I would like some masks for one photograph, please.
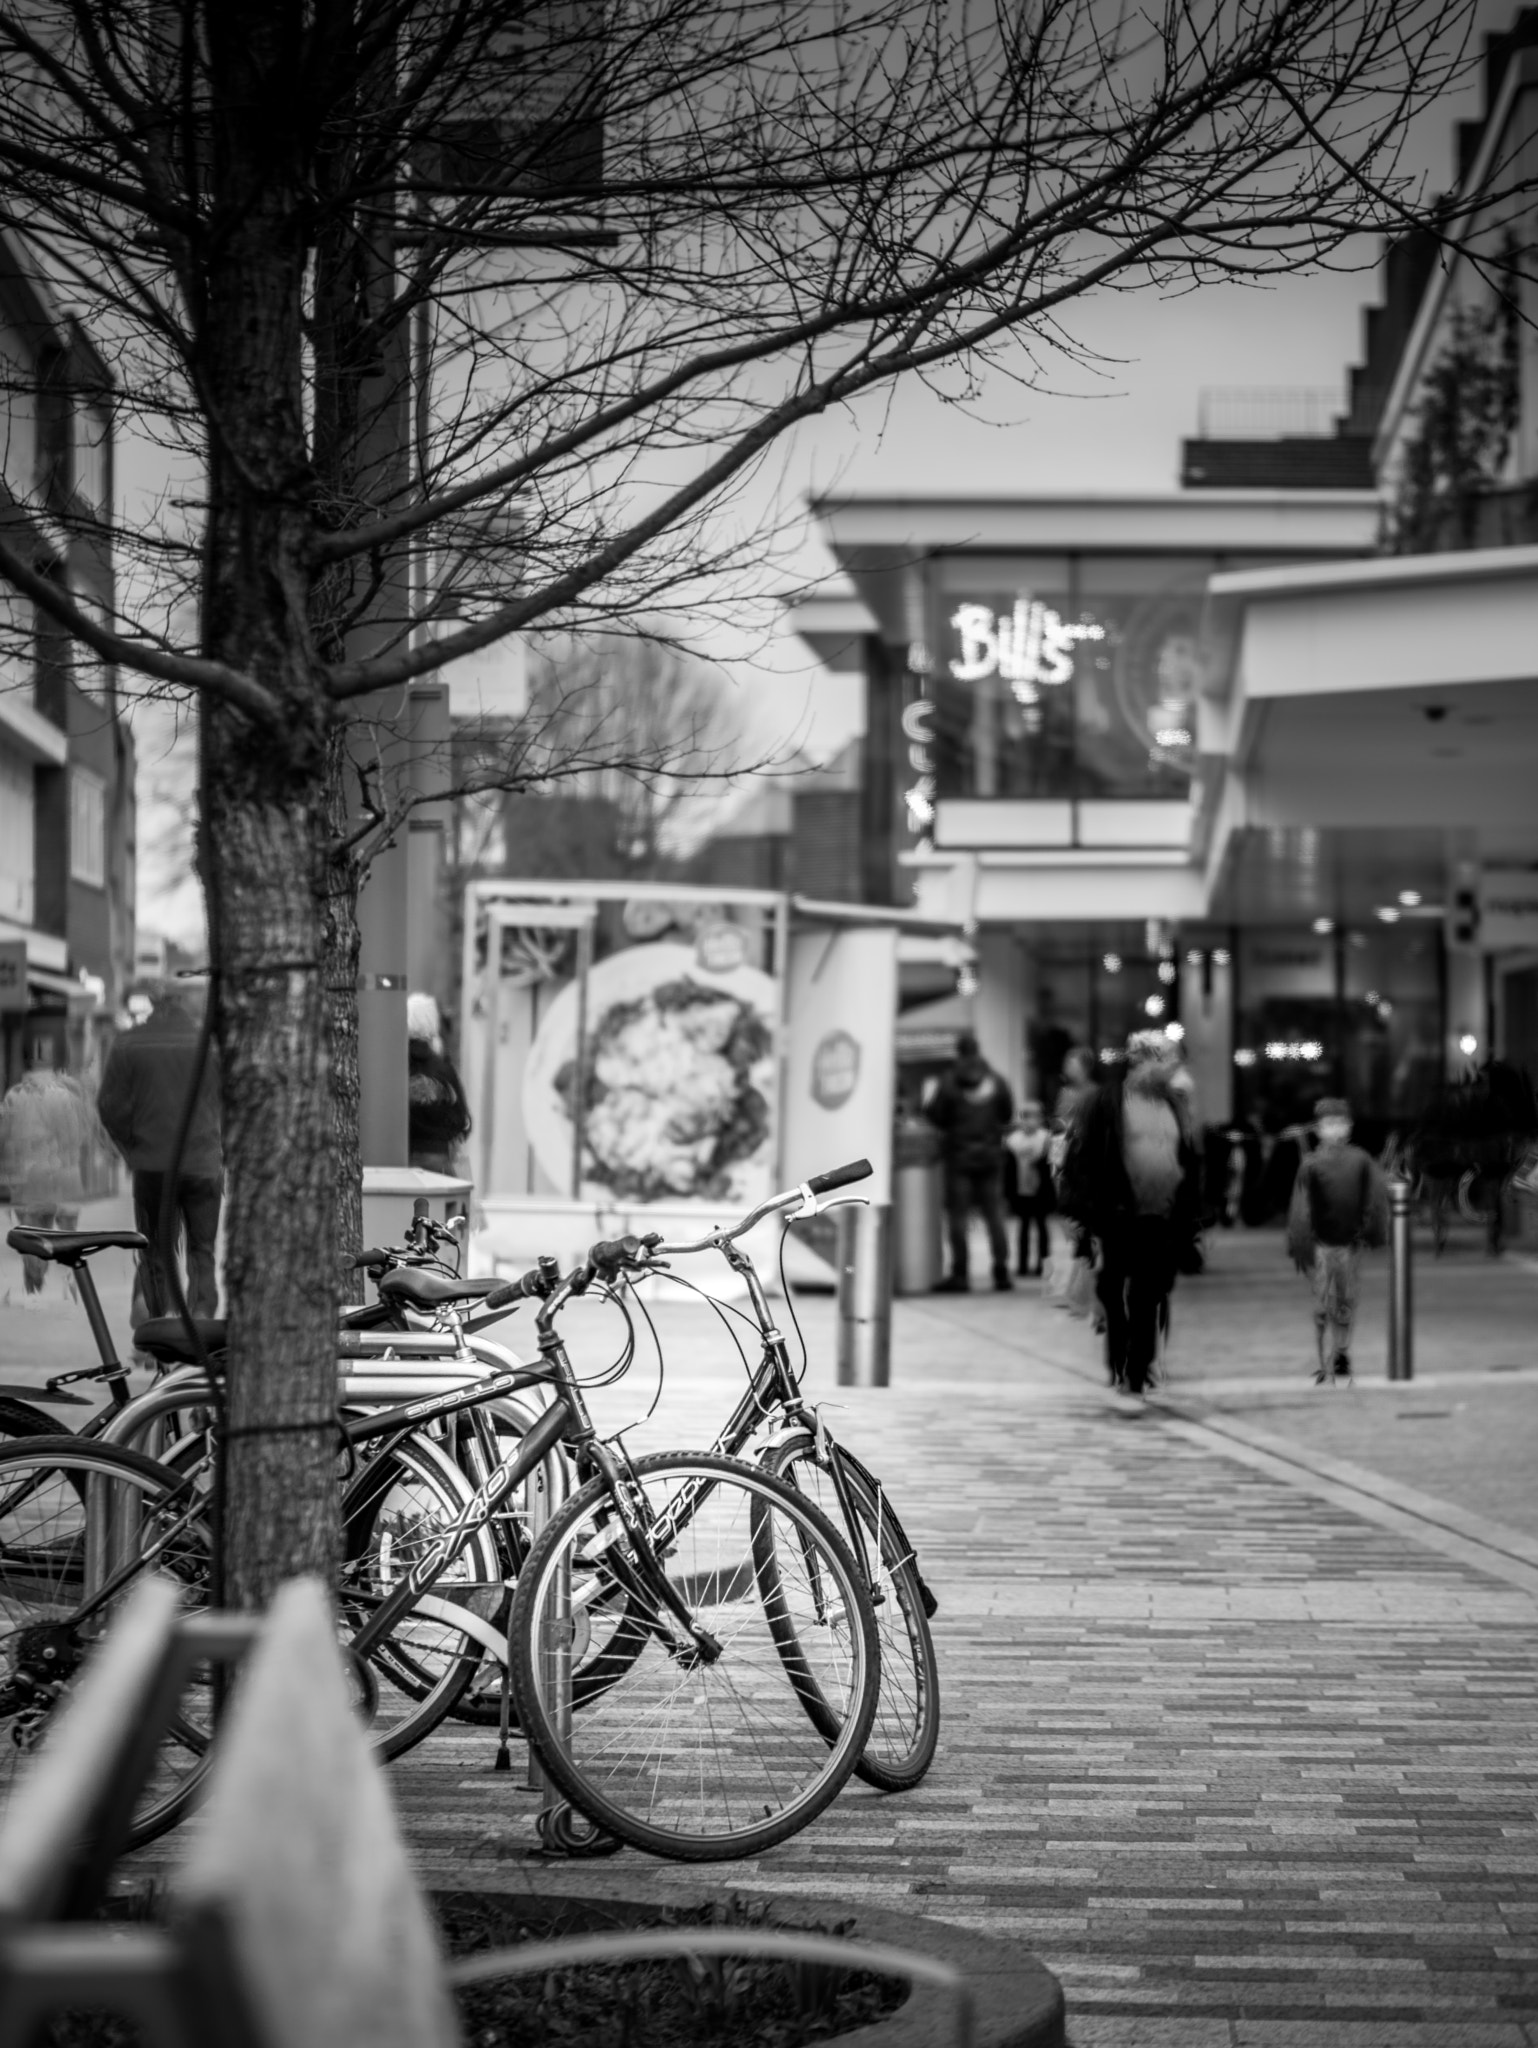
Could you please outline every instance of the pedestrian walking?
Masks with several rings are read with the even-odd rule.
[[[1019,1118],[1006,1136],[1005,1197],[1018,1220],[1018,1271],[1021,1277],[1038,1277],[1045,1269],[1051,1250],[1049,1219],[1054,1205],[1052,1182],[1048,1162],[1051,1134],[1045,1125],[1040,1101],[1028,1100],[1021,1104]]]
[[[462,1082],[444,1047],[442,1020],[435,998],[427,992],[411,992],[407,1002],[408,1040],[408,1157],[411,1167],[462,1177],[460,1148],[471,1132],[471,1119]]]
[[[41,1040],[33,1046],[26,1073],[0,1100],[0,1183],[6,1187],[17,1224],[45,1229],[73,1230],[78,1226],[80,1202],[83,1198],[85,1154],[95,1136],[96,1118],[84,1086],[75,1077],[54,1068],[50,1044]],[[47,1269],[46,1261],[23,1254],[23,1306],[33,1307],[42,1297]]]
[[[981,1056],[975,1035],[963,1032],[956,1040],[956,1055],[923,1110],[940,1135],[950,1270],[934,1291],[963,1293],[969,1289],[968,1224],[974,1210],[982,1215],[989,1241],[995,1290],[1010,1291],[1012,1285],[1003,1200],[1004,1138],[1015,1117],[1010,1087]]]
[[[1318,1142],[1299,1164],[1288,1214],[1287,1249],[1295,1264],[1311,1279],[1317,1354],[1314,1384],[1350,1380],[1353,1325],[1358,1296],[1361,1256],[1364,1248],[1384,1245],[1388,1229],[1388,1196],[1383,1176],[1368,1152],[1350,1142],[1353,1128],[1349,1104],[1342,1098],[1327,1097],[1315,1104],[1314,1129]]]
[[[1097,1083],[1098,1059],[1093,1049],[1087,1046],[1073,1046],[1064,1059],[1061,1084],[1054,1099],[1052,1121],[1053,1133],[1065,1136],[1079,1109],[1092,1093]]]
[[[1059,1186],[1059,1206],[1098,1241],[1100,1256],[1097,1290],[1105,1317],[1106,1363],[1110,1383],[1131,1412],[1140,1412],[1154,1366],[1171,1290],[1199,1226],[1199,1162],[1185,1118],[1183,1093],[1178,1086],[1179,1050],[1162,1032],[1142,1031],[1129,1037],[1125,1063],[1107,1076],[1081,1104],[1071,1129]]]
[[[173,1148],[195,1072],[198,1030],[174,989],[152,991],[152,1007],[146,1022],[119,1035],[109,1053],[98,1098],[101,1121],[130,1170],[136,1227],[151,1246],[139,1259],[130,1318],[134,1325],[170,1313],[173,1303],[162,1258],[159,1234],[166,1177],[173,1164]],[[217,1314],[216,1240],[222,1200],[222,1161],[216,1064],[211,1053],[203,1074],[177,1170],[173,1202],[185,1247],[188,1307],[195,1318],[212,1318]]]

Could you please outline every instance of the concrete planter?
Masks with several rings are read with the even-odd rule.
[[[937,1920],[856,1905],[850,1937],[909,1951],[955,1967],[970,1986],[974,2001],[973,2048],[1065,2048],[1064,2002],[1058,1980],[1020,1944],[956,1927]],[[617,1926],[641,1928],[657,1920],[660,1911],[721,1902],[721,1889],[695,1890],[672,1885],[649,1900],[628,1895],[624,1879],[616,1875],[611,1888],[599,1873],[545,1870],[534,1883],[452,1887],[455,1892],[474,1890],[520,1901],[534,1918],[540,1910],[592,1906],[595,1932]],[[952,2005],[941,1989],[917,1985],[907,2000],[884,2020],[833,2037],[840,2048],[947,2048],[954,2038]],[[754,1892],[744,1895],[772,1909],[783,1924],[849,1917],[849,1909],[839,1902],[803,1895]]]

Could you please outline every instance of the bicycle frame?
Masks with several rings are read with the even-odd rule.
[[[552,1379],[558,1391],[511,1458],[501,1460],[465,1505],[460,1514],[382,1601],[352,1640],[353,1654],[361,1659],[413,1609],[430,1612],[431,1589],[477,1533],[492,1524],[499,1504],[559,1443],[571,1446],[579,1481],[598,1477],[608,1490],[619,1524],[635,1555],[638,1571],[610,1549],[608,1566],[624,1593],[644,1600],[652,1611],[640,1617],[674,1655],[695,1655],[712,1662],[721,1649],[709,1632],[698,1625],[660,1567],[651,1531],[644,1527],[627,1493],[620,1462],[598,1437],[563,1345],[552,1324],[577,1287],[569,1278],[541,1308],[537,1321],[542,1369],[524,1368],[522,1376]],[[396,1442],[433,1416],[472,1406],[492,1390],[493,1382],[413,1403],[348,1426],[349,1438],[360,1442],[395,1431]],[[455,1607],[452,1619],[506,1661],[508,1645],[489,1628],[469,1628],[474,1617]],[[688,1647],[675,1641],[665,1625],[664,1612],[687,1634]]]
[[[915,1558],[914,1548],[880,1485],[826,1429],[818,1413],[806,1404],[790,1361],[787,1341],[775,1323],[768,1298],[750,1255],[729,1239],[720,1239],[715,1245],[734,1273],[744,1280],[763,1343],[761,1360],[737,1406],[711,1445],[713,1452],[739,1457],[771,1413],[778,1409],[789,1425],[812,1431],[817,1459],[830,1475],[850,1546],[874,1606],[886,1599],[879,1577],[880,1544],[878,1527],[875,1564],[871,1560],[865,1527],[852,1499],[845,1470],[846,1461],[856,1467],[874,1492],[881,1517],[885,1520],[905,1561]]]

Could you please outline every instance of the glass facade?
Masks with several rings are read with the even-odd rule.
[[[1323,935],[1277,928],[1254,929],[1239,936],[1235,1028],[1236,1102],[1241,1114],[1258,1116],[1263,1126],[1273,1131],[1309,1118],[1320,1094],[1343,1092],[1363,1122],[1384,1128],[1410,1120],[1422,1109],[1442,1078],[1443,972],[1441,919],[1409,920]]]
[[[1187,796],[1194,758],[1196,703],[1202,673],[1205,582],[1217,570],[1263,566],[1258,559],[1203,554],[1135,555],[1068,553],[1014,556],[944,555],[928,564],[927,694],[934,706],[930,723],[938,797],[1028,799],[1180,799]]]

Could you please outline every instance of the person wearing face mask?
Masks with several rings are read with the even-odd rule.
[[[1350,1142],[1353,1128],[1349,1104],[1342,1098],[1326,1097],[1316,1103],[1314,1127],[1318,1146],[1303,1157],[1295,1182],[1288,1216],[1287,1249],[1297,1267],[1309,1277],[1313,1290],[1317,1359],[1313,1383],[1350,1382],[1352,1336],[1363,1248],[1382,1246],[1388,1234],[1387,1187],[1376,1164],[1364,1150]]]

